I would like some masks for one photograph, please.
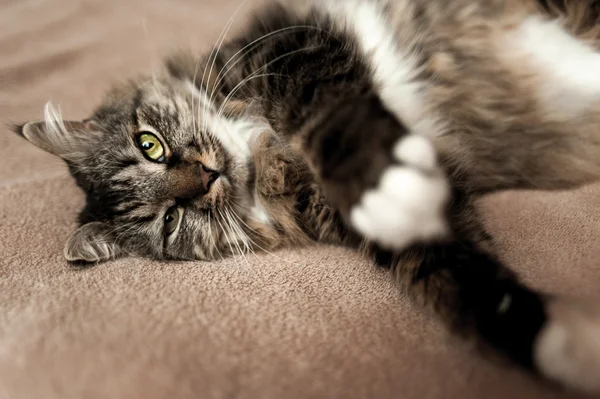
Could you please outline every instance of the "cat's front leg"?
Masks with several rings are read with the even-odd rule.
[[[416,242],[425,242],[443,238],[448,232],[445,212],[450,190],[447,178],[438,164],[434,147],[428,138],[410,132],[385,108],[377,96],[361,94],[330,102],[330,106],[315,114],[315,120],[290,139],[295,149],[304,154],[323,187],[329,201],[341,210],[349,225],[366,238],[388,249],[401,250]]]
[[[427,138],[414,134],[408,134],[399,138],[392,150],[394,161],[383,173],[376,187],[366,189],[360,200],[350,210],[350,220],[353,227],[368,239],[390,249],[402,249],[417,241],[428,241],[442,237],[448,232],[444,211],[449,191],[447,179],[438,166],[434,147]]]

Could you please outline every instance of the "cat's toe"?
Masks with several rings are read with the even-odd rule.
[[[394,157],[400,162],[420,169],[424,171],[434,171],[438,168],[435,149],[429,139],[421,135],[411,134],[404,137],[397,142],[393,149]]]
[[[579,304],[562,301],[553,301],[548,308],[548,322],[541,332],[536,343],[535,352],[535,360],[538,368],[545,376],[573,388],[591,392],[600,392],[600,307],[592,304]]]
[[[400,164],[391,166],[386,170],[380,180],[378,187],[365,193],[359,203],[351,211],[351,221],[355,229],[368,239],[376,242],[386,248],[400,250],[417,241],[425,241],[441,237],[447,233],[447,224],[445,218],[445,208],[449,193],[448,181],[437,166],[434,148],[425,137],[409,135],[398,143],[394,149],[394,154]]]

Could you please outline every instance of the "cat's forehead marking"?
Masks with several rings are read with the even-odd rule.
[[[138,121],[138,125],[149,125],[159,130],[163,130],[167,129],[172,130],[178,128],[182,121],[182,112],[184,112],[184,107],[178,106],[174,95],[169,95],[166,93],[156,93],[152,90],[141,93],[141,100],[136,109],[136,113]]]
[[[141,178],[152,177],[156,178],[164,175],[166,168],[165,164],[152,162],[143,159],[143,160],[128,168],[124,168],[118,171],[113,176],[111,180],[117,182],[129,182],[137,180]]]

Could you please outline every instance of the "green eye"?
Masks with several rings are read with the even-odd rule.
[[[164,219],[164,232],[166,236],[170,235],[177,229],[179,222],[180,216],[180,212],[178,206],[174,206],[169,208],[165,214]]]
[[[144,132],[138,136],[137,141],[139,147],[146,157],[151,160],[157,162],[163,162],[165,159],[164,152],[165,154],[164,148],[159,139],[152,133]]]

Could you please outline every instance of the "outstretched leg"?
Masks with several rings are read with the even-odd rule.
[[[452,331],[489,347],[527,369],[563,384],[582,390],[595,391],[600,389],[600,309],[588,305],[551,298],[531,290],[520,283],[516,277],[497,260],[467,241],[414,247],[403,255],[394,256],[378,249],[372,254],[380,265],[393,268],[398,279],[417,302],[432,310]]]
[[[348,97],[323,113],[302,138],[294,138],[319,178],[327,197],[342,213],[351,226],[366,238],[390,249],[402,249],[415,242],[443,237],[447,232],[445,217],[445,208],[449,192],[446,176],[438,165],[434,147],[425,137],[409,133],[383,106],[376,95]]]

